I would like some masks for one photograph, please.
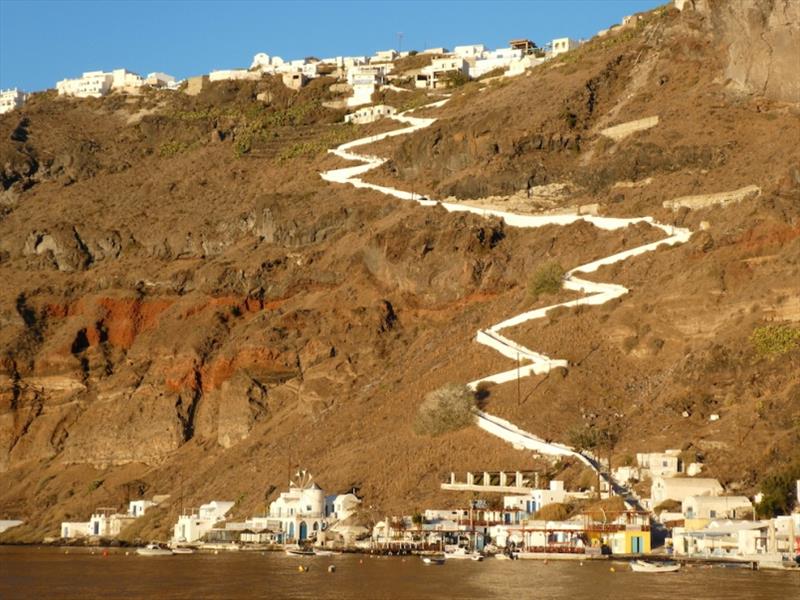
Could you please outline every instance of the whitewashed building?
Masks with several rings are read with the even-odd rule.
[[[690,496],[720,496],[723,492],[722,486],[716,479],[706,478],[666,477],[654,477],[651,487],[651,504],[653,509],[666,500],[681,502]]]
[[[518,520],[533,515],[544,506],[555,503],[564,503],[567,497],[567,493],[564,488],[564,482],[554,480],[550,482],[548,489],[532,489],[529,494],[504,496],[503,501],[503,506],[505,510],[515,511],[518,516]]]
[[[383,63],[392,62],[398,58],[398,52],[393,49],[378,51],[370,58],[370,63]]]
[[[206,504],[201,505],[197,513],[186,514],[180,516],[174,528],[173,535],[173,542],[178,543],[190,543],[198,541],[220,521],[224,519],[235,503],[228,501],[213,501]]]
[[[66,539],[75,539],[87,537],[90,535],[90,522],[61,522],[61,538]]]
[[[567,52],[576,48],[580,45],[579,41],[569,38],[559,38],[552,40],[550,45],[551,51],[551,56],[556,56]]]
[[[519,49],[503,48],[492,51],[485,52],[482,56],[475,59],[469,66],[468,73],[471,78],[477,78],[496,69],[501,69],[505,70],[511,66],[511,64],[523,58],[523,51]]]
[[[272,74],[278,72],[285,62],[280,56],[271,56],[265,53],[257,53],[254,57],[250,67],[250,70],[263,72]]]
[[[460,73],[468,76],[468,63],[463,57],[455,56],[438,58],[433,59],[430,65],[424,67],[416,77],[415,84],[416,88],[438,89],[447,86],[452,75]]]
[[[138,74],[123,68],[111,70],[112,82],[111,89],[113,90],[128,91],[135,90],[142,87],[146,81]]]
[[[672,449],[664,452],[642,453],[636,453],[636,459],[637,463],[640,468],[645,471],[644,475],[648,475],[651,477],[670,477],[683,472],[682,462],[680,458],[680,450]]]
[[[453,50],[453,54],[458,57],[466,59],[469,58],[479,58],[483,56],[486,50],[485,46],[482,44],[476,44],[474,45],[469,45],[455,46]]]
[[[0,91],[0,115],[11,111],[23,105],[27,96],[24,92],[16,88],[9,89]]]
[[[214,70],[209,73],[209,81],[214,82],[214,81],[233,80],[259,80],[261,77],[261,72],[257,71],[251,71],[244,69],[227,69],[225,70]]]
[[[396,114],[397,111],[394,107],[386,105],[375,105],[361,108],[356,111],[344,116],[345,123],[364,124],[371,123],[383,118]]]
[[[339,521],[343,521],[355,514],[362,502],[353,492],[344,494],[340,494],[332,497],[332,504],[329,505],[326,498],[326,516]]]
[[[753,513],[753,504],[746,496],[688,496],[682,502],[682,513],[685,519],[706,519],[710,520],[717,519],[737,519]]]
[[[144,81],[146,85],[156,88],[161,88],[174,89],[178,86],[175,77],[162,72],[154,72],[149,74],[148,74]]]
[[[288,491],[283,493],[269,505],[269,519],[273,520],[278,522],[286,540],[290,541],[294,540],[299,541],[316,538],[317,534],[327,527],[327,519],[325,513],[325,493],[314,481],[312,477],[307,471],[303,470],[298,472],[290,483]]]
[[[101,71],[84,72],[80,78],[72,79],[65,79],[57,82],[56,87],[59,95],[79,97],[81,98],[92,97],[98,98],[104,96],[110,92],[114,79],[113,74]]]

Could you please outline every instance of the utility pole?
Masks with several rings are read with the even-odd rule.
[[[397,32],[398,48],[398,53],[402,52],[402,41],[404,36],[404,32]]]

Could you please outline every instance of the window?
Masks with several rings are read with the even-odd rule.
[[[710,518],[716,518],[716,510],[710,510],[709,513]]]

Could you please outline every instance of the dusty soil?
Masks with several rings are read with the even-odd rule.
[[[2,538],[32,541],[57,533],[60,520],[85,519],[96,506],[120,506],[129,498],[170,492],[172,499],[125,536],[164,536],[180,510],[214,498],[237,500],[236,517],[255,513],[286,484],[288,467],[307,467],[328,491],[358,488],[375,515],[463,503],[466,498],[437,488],[447,471],[532,468],[581,477],[573,466],[548,466],[472,427],[432,439],[413,433],[413,414],[426,393],[446,383],[468,381],[513,365],[473,340],[476,331],[532,306],[526,290],[530,276],[544,261],[573,266],[659,238],[660,233],[644,225],[607,233],[583,223],[521,231],[496,220],[397,203],[376,193],[325,183],[317,172],[343,164],[324,150],[341,142],[399,126],[389,121],[362,128],[340,125],[342,113],[321,106],[331,97],[324,79],[295,94],[269,78],[259,82],[215,84],[196,97],[162,93],[77,102],[39,94],[22,110],[0,117],[0,352],[0,516],[28,521]],[[570,361],[569,369],[521,382],[490,388],[484,406],[551,440],[568,441],[573,431],[597,414],[620,414],[625,427],[613,457],[676,446],[703,456],[709,472],[733,490],[753,492],[764,477],[785,465],[800,448],[800,349],[773,358],[758,355],[749,340],[754,328],[767,323],[797,327],[800,320],[800,124],[797,106],[732,89],[721,76],[728,62],[704,15],[667,11],[508,82],[468,83],[440,111],[419,111],[441,119],[429,129],[371,147],[392,160],[367,178],[442,197],[465,199],[524,192],[528,185],[571,184],[563,204],[599,203],[602,214],[652,216],[696,231],[690,242],[602,269],[589,278],[625,284],[631,294],[602,307],[560,311],[508,333],[529,347]],[[762,186],[762,196],[735,206],[671,213],[660,202],[684,194],[722,191],[751,184]],[[662,124],[613,144],[598,134],[601,128],[657,113]],[[542,306],[558,300],[558,295],[536,300]]]

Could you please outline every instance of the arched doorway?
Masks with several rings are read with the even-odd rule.
[[[301,541],[306,539],[308,534],[307,528],[307,524],[304,522],[300,522],[299,529],[299,540],[302,540]]]

